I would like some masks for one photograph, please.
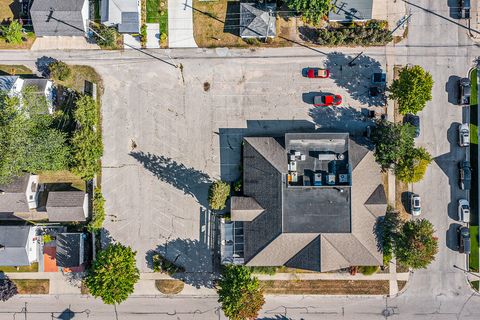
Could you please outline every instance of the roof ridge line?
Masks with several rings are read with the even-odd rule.
[[[371,252],[364,244],[356,235],[357,234],[352,233],[352,235],[366,250],[372,258],[378,262],[382,262],[383,265],[383,258],[382,261],[379,261]]]
[[[330,244],[344,259],[349,263],[351,263],[349,259],[341,252],[338,249],[333,243],[323,236],[323,232],[322,234],[320,234],[329,244],[330,242]],[[363,247],[363,244],[362,245]]]

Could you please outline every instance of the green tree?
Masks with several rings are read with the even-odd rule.
[[[136,252],[129,247],[124,246],[120,244],[111,244],[105,249],[99,252],[96,258],[88,272],[86,279],[86,285],[90,293],[95,297],[99,297],[107,304],[118,304],[127,299],[130,294],[133,293],[135,284],[139,279],[139,271],[136,266],[135,256]]]
[[[88,229],[93,232],[102,228],[104,220],[105,220],[105,207],[104,209],[105,200],[100,189],[97,186],[94,190],[92,203],[93,201],[93,213],[91,221],[88,224]]]
[[[394,250],[395,246],[395,242],[399,231],[402,225],[402,222],[400,218],[399,213],[394,211],[388,210],[384,217],[379,221],[378,237],[380,241],[384,257],[384,264],[388,264],[393,257]]]
[[[406,66],[400,70],[398,79],[395,79],[389,89],[390,93],[389,98],[397,100],[399,108],[399,112],[404,115],[408,113],[415,114],[423,109],[428,101],[432,100],[432,94],[433,80],[431,74],[425,71],[422,67],[417,65],[413,66]]]
[[[214,210],[221,210],[225,208],[227,200],[230,194],[230,185],[226,182],[220,181],[216,181],[212,183],[209,189],[209,194],[208,199],[210,207]]]
[[[74,114],[75,119],[81,127],[85,127],[94,128],[98,125],[98,105],[96,101],[91,97],[87,95],[82,95],[76,102],[76,108]]]
[[[22,27],[19,22],[15,21],[13,21],[7,26],[1,26],[2,36],[8,43],[17,44],[21,44],[22,42]]]
[[[71,69],[69,65],[61,61],[54,61],[49,65],[49,69],[50,75],[53,79],[61,81],[64,81],[68,79],[71,75]]]
[[[297,12],[302,14],[302,16],[308,21],[317,24],[326,16],[327,16],[331,8],[331,0],[287,0],[287,3],[290,9],[296,10]]]
[[[372,141],[375,145],[375,153],[374,153],[376,161],[382,166],[382,169],[387,169],[398,163],[399,159],[405,156],[406,153],[413,148],[415,131],[414,127],[408,124],[402,125],[383,120],[377,123],[377,126],[373,129],[371,137]]]
[[[256,277],[252,277],[250,269],[244,266],[234,265],[228,265],[223,272],[218,284],[220,288],[218,289],[219,301],[226,316],[232,320],[240,320],[255,319],[262,307],[265,301],[263,296],[263,292],[260,287],[258,279]]]
[[[94,38],[97,44],[101,47],[105,49],[116,49],[117,47],[117,39],[119,38],[119,34],[116,29],[112,27],[108,27],[102,24],[95,24],[93,25],[94,33]]]
[[[85,180],[93,179],[95,175],[100,169],[100,163],[99,161],[103,153],[103,146],[100,134],[90,128],[83,128],[74,133],[71,143],[72,146],[71,167],[72,172]]]
[[[431,155],[422,147],[418,148],[413,148],[402,157],[397,164],[395,168],[395,175],[402,181],[406,183],[413,183],[422,180],[426,172],[428,166],[432,160]]]
[[[418,220],[411,220],[404,223],[396,237],[395,244],[395,255],[399,263],[405,266],[417,269],[420,268],[426,268],[435,258],[435,256],[438,251],[438,240],[434,235],[435,230],[431,222],[425,219],[420,219]]]

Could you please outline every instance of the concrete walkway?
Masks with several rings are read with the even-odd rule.
[[[149,48],[158,48],[160,47],[159,43],[160,39],[160,27],[158,23],[148,23],[146,24],[147,28],[147,38],[146,47]]]
[[[355,276],[348,273],[278,273],[274,275],[256,274],[259,280],[327,280],[367,280],[372,281],[376,280],[403,281],[408,281],[410,273],[398,273],[378,273],[371,275],[364,275],[358,272]]]
[[[197,47],[193,34],[193,17],[192,0],[168,0],[168,44],[170,48],[188,48]]]
[[[49,50],[98,50],[101,48],[97,45],[92,43],[87,42],[87,38],[83,37],[53,36],[46,37],[40,37],[36,38],[31,48],[32,51]]]

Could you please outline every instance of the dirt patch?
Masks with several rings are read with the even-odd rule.
[[[395,179],[395,208],[400,214],[400,218],[404,221],[408,220],[410,217],[409,208],[410,194],[408,190],[408,184],[407,184],[403,182],[398,179]]]
[[[269,280],[267,281],[260,281],[263,289],[266,294],[312,294],[335,295],[385,295],[389,294],[389,280],[354,280],[293,280],[289,281],[277,280]]]
[[[19,294],[48,294],[49,292],[49,280],[47,279],[10,279],[16,284],[18,291]]]
[[[407,281],[399,281],[401,280],[397,281],[398,289],[400,291],[402,291],[407,283]]]
[[[155,285],[158,291],[159,290],[161,293],[166,294],[176,294],[180,293],[183,289],[184,288],[184,284],[182,281],[178,280],[155,280]]]

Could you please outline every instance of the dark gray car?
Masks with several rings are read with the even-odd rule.
[[[460,226],[457,230],[458,234],[459,248],[459,252],[461,253],[470,254],[470,248],[471,246],[469,229],[468,227]]]
[[[459,184],[461,189],[464,190],[470,190],[471,188],[471,181],[472,177],[471,166],[469,161],[464,161],[459,163]]]
[[[471,84],[469,79],[467,78],[462,78],[459,82],[459,104],[462,105],[469,105],[470,103],[471,89]]]

